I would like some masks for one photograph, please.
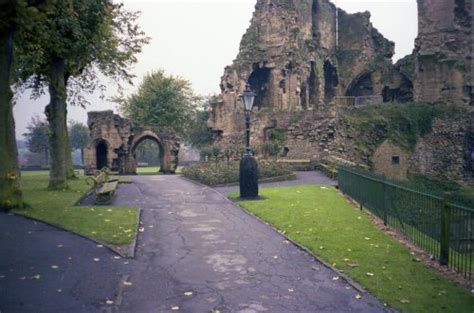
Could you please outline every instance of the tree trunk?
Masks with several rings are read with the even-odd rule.
[[[67,182],[68,162],[67,151],[70,151],[67,129],[67,116],[66,97],[67,99],[65,76],[65,63],[63,59],[53,59],[51,66],[51,70],[48,78],[49,82],[50,103],[46,106],[45,111],[49,124],[50,132],[49,139],[51,163],[49,186],[50,189],[64,189],[68,187]]]
[[[84,149],[81,149],[81,164],[84,165]]]
[[[14,29],[2,29],[0,32],[0,210],[6,210],[23,205],[22,194],[20,188],[20,173],[18,161],[18,154],[15,133],[15,126],[13,114],[12,99],[12,92],[10,88],[10,77],[13,54],[13,45]]]
[[[46,166],[49,167],[49,150],[50,149],[46,148],[44,150],[44,155]]]
[[[72,154],[70,141],[68,132],[67,121],[67,105],[66,107],[65,124],[64,126],[66,134],[66,141],[67,141],[65,146],[66,162],[66,175],[68,179],[73,179],[77,178],[74,173],[74,171],[72,159]]]

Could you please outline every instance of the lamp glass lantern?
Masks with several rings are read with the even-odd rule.
[[[247,83],[246,88],[241,96],[245,106],[245,111],[251,111],[254,103],[255,98],[255,94],[250,88],[249,83],[248,85]]]

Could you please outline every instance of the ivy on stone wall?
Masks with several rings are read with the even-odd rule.
[[[379,105],[370,105],[344,112],[341,117],[354,133],[354,138],[360,138],[359,143],[363,145],[368,145],[368,141],[373,145],[377,146],[387,139],[394,143],[403,147],[410,151],[413,151],[419,139],[432,131],[432,123],[435,118],[450,118],[454,119],[458,116],[462,116],[465,109],[459,106],[438,104],[434,105],[423,103],[387,103]]]

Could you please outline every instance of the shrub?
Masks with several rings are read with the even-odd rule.
[[[214,164],[202,163],[186,168],[183,171],[184,176],[194,180],[198,181],[207,185],[212,186],[223,184],[235,183],[239,181],[239,161],[232,161],[230,162],[218,162]],[[259,160],[259,178],[270,178],[280,176],[288,175],[292,174],[292,170],[288,165],[264,160]]]

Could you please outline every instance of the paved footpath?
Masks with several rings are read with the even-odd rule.
[[[270,227],[251,217],[212,189],[192,183],[179,176],[137,176],[132,178],[134,184],[120,185],[114,205],[133,205],[141,208],[144,231],[140,233],[135,260],[116,260],[113,253],[77,236],[53,230],[49,227],[38,223],[39,231],[10,238],[22,237],[21,249],[4,251],[4,227],[8,228],[12,221],[19,219],[29,225],[33,223],[14,216],[0,215],[1,243],[0,274],[7,277],[0,280],[0,312],[171,312],[173,307],[181,312],[273,312],[384,312],[384,306],[367,293],[359,301],[355,297],[359,292],[342,280],[333,280],[336,274],[319,263],[310,255],[288,242]],[[38,271],[47,271],[50,282],[12,279],[7,269],[18,270],[15,261],[7,262],[3,260],[4,252],[8,253],[7,260],[12,254],[21,254],[18,260],[25,259],[20,267],[39,266]],[[48,267],[60,257],[67,264],[55,270],[57,274]],[[55,246],[60,242],[67,246],[69,251],[58,256],[60,249]],[[31,292],[24,291],[36,283],[44,286]],[[67,255],[74,253],[73,260],[67,263]],[[90,261],[94,257],[101,258],[99,262]],[[112,300],[114,304],[105,304],[106,299]],[[34,248],[30,242],[31,238],[38,247]],[[56,289],[61,284],[62,292],[58,293]],[[18,295],[11,291],[19,287]],[[35,309],[25,309],[26,303]],[[28,260],[32,255],[38,255],[33,260]],[[42,256],[46,257],[48,261],[42,261]]]

